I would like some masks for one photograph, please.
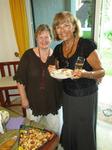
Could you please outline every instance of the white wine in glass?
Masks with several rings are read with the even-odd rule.
[[[76,59],[78,60],[76,61],[74,69],[78,69],[81,70],[82,69],[84,64],[85,58],[84,58],[80,56]]]

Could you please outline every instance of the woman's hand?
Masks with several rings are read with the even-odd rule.
[[[83,69],[76,69],[73,71],[73,75],[72,79],[76,78],[74,79],[79,78],[85,78],[97,80],[95,81],[99,84],[100,84],[102,80],[102,78],[99,78],[97,77],[99,73],[99,71],[87,71]]]
[[[75,69],[73,72],[73,78],[81,78],[85,76],[83,75],[87,73],[87,71],[83,69]]]
[[[29,107],[29,103],[27,98],[23,99],[22,98],[21,104],[23,108],[28,108]]]
[[[52,73],[55,69],[56,71],[56,69],[55,65],[49,65],[48,68],[49,73]]]
[[[29,102],[26,94],[25,87],[24,85],[18,82],[17,84],[21,98],[21,104],[23,108],[28,108],[29,106]]]

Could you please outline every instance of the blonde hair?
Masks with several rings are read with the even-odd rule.
[[[74,16],[73,15],[72,13],[67,11],[62,11],[64,12],[60,12],[56,14],[53,20],[53,22],[52,26],[54,38],[56,40],[60,40],[60,38],[59,38],[57,33],[56,30],[56,26],[58,26],[58,25],[68,21],[69,22],[71,22],[75,28],[75,30],[73,34],[74,34],[74,37],[79,37],[81,34],[81,24],[79,20]]]
[[[52,35],[50,27],[46,24],[40,24],[37,28],[35,33],[35,37],[36,39],[37,35],[44,31],[48,31],[51,38],[52,40]]]

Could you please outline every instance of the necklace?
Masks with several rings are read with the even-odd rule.
[[[74,55],[75,52],[77,48],[77,45],[79,38],[75,38],[74,40],[73,38],[72,46],[71,47],[67,49],[66,47],[68,46],[64,45],[63,46],[63,54],[65,58],[65,62],[63,63],[65,63],[65,67],[69,67],[70,61],[69,63],[69,58]]]
[[[40,59],[43,63],[46,63],[48,59],[48,58],[50,55],[50,49],[48,49],[48,51],[47,55],[43,57],[41,54],[41,52],[39,48],[38,47],[38,52]]]
[[[63,46],[63,53],[66,58],[69,58],[74,46],[75,40],[73,38],[72,44],[64,43]],[[72,46],[67,46],[70,45]]]

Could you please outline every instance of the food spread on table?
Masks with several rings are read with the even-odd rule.
[[[33,121],[31,125],[31,121],[27,120],[26,118],[25,122],[23,117],[18,115],[15,113],[8,110],[8,111],[1,107],[0,112],[2,112],[1,119],[1,123],[5,123],[5,128],[4,132],[0,133],[0,150],[16,150],[14,149],[23,150],[45,150],[47,146],[48,147],[52,146],[56,147],[56,146],[58,143],[58,137],[55,133],[44,129],[40,127],[34,122]],[[12,115],[15,114],[14,116]]]
[[[49,131],[41,129],[28,126],[22,126],[21,130],[20,128],[19,139],[19,150],[41,150],[41,149],[45,144],[51,140],[52,140],[55,135],[55,134]]]

